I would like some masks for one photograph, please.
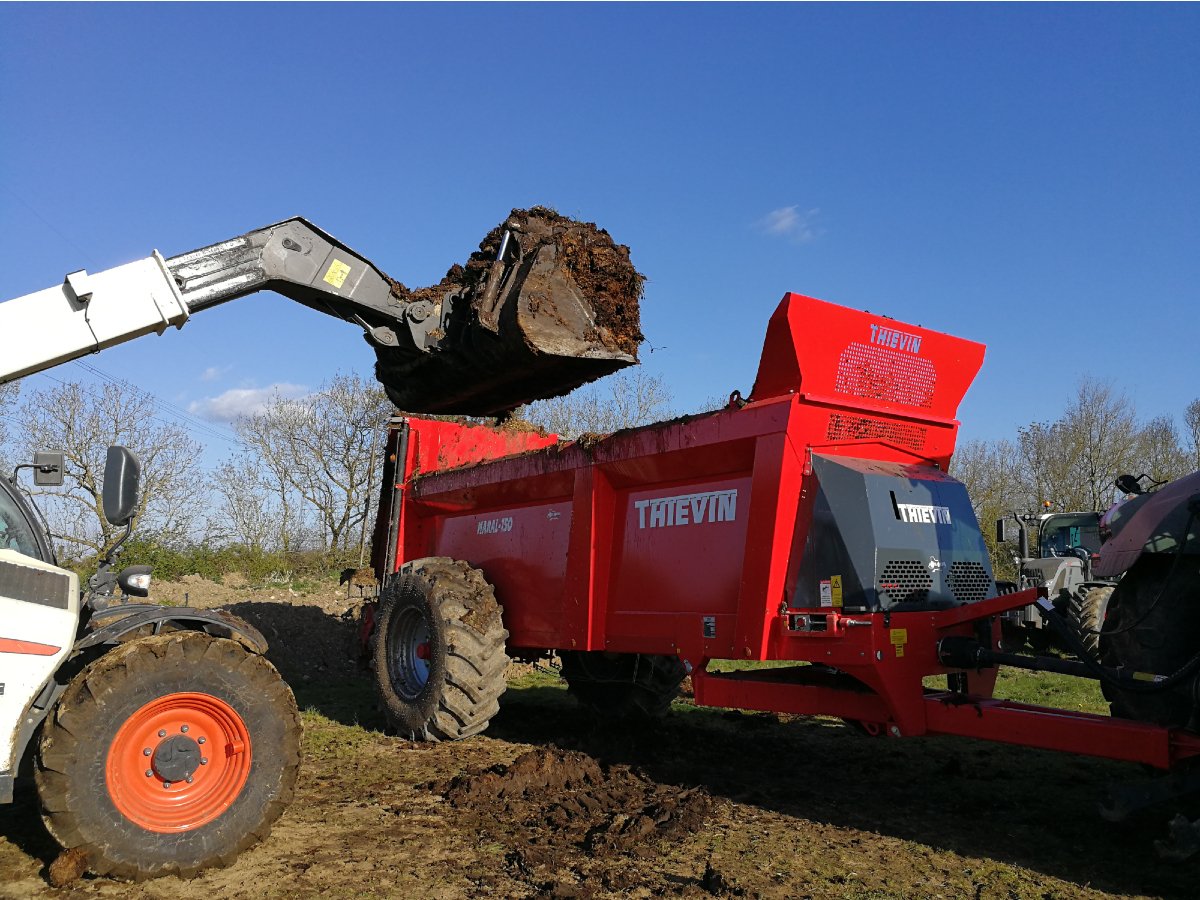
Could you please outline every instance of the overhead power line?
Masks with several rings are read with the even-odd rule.
[[[74,364],[91,374],[114,385],[130,391],[150,401],[163,412],[176,418],[189,429],[196,429],[208,435],[230,443],[238,444],[242,443],[234,433],[212,423],[202,420],[180,407],[164,400],[146,389],[106,372],[91,364],[76,360]]]

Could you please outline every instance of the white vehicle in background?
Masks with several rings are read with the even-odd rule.
[[[997,521],[997,542],[1018,544],[1014,558],[1018,571],[1017,582],[998,582],[999,591],[1003,593],[1043,586],[1059,613],[1072,624],[1089,652],[1094,655],[1099,652],[1099,637],[1115,582],[1095,575],[1092,570],[1101,549],[1100,512],[1065,512],[1008,516]],[[1057,642],[1055,635],[1033,605],[1004,613],[1001,621],[1004,643],[1015,651],[1027,642],[1040,653]],[[1035,546],[1030,546],[1030,530],[1036,525]]]
[[[82,851],[92,872],[126,878],[193,874],[206,867],[230,863],[241,851],[263,839],[291,799],[299,765],[300,722],[293,694],[263,655],[267,647],[262,635],[242,620],[223,612],[163,607],[130,599],[149,596],[149,567],[113,570],[119,546],[131,534],[140,476],[139,463],[127,448],[111,447],[108,454],[103,487],[104,514],[111,524],[127,529],[81,590],[77,574],[57,566],[50,537],[37,510],[18,485],[19,471],[30,467],[39,486],[63,483],[63,454],[37,453],[34,464],[18,466],[11,477],[0,476],[0,735],[0,803],[12,803],[15,780],[33,773],[46,826],[64,848]]]

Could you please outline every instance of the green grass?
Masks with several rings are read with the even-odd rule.
[[[1009,669],[1002,669],[998,678],[995,696],[1020,702],[1069,710],[1103,714],[1108,714],[1108,705],[1102,695],[1098,681],[1045,672],[1033,672]]]
[[[994,693],[997,698],[1046,707],[1107,715],[1109,706],[1102,696],[1099,683],[1093,680],[1046,672],[1037,672],[1008,668],[1001,668]],[[709,663],[709,672],[725,672],[775,668],[796,665],[794,661],[768,661],[716,660]],[[924,681],[926,687],[941,690],[945,688],[945,677],[932,675]]]

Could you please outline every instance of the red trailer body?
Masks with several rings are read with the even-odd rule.
[[[845,717],[883,735],[952,733],[1139,761],[1162,767],[1200,750],[1195,738],[1153,726],[990,699],[997,669],[972,671],[941,665],[937,642],[946,637],[978,638],[995,647],[996,614],[1031,602],[1030,592],[997,598],[980,532],[962,486],[945,474],[956,442],[958,405],[983,362],[984,347],[977,343],[789,293],[771,318],[753,391],[719,411],[567,443],[537,434],[410,418],[394,422],[376,545],[381,582],[413,560],[442,556],[465,561],[483,573],[503,607],[509,648],[676,656],[687,662],[698,704]],[[707,671],[710,660],[795,661],[795,666],[722,673]],[[922,678],[946,675],[950,689],[927,691]]]

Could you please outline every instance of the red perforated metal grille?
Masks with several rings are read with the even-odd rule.
[[[830,417],[826,435],[826,440],[835,441],[871,439],[881,439],[919,451],[924,448],[927,429],[923,427],[905,423],[834,413]]]
[[[859,343],[851,343],[840,354],[835,392],[864,398],[881,400],[922,408],[931,408],[936,382],[936,370],[932,363],[924,358],[882,347]]]

